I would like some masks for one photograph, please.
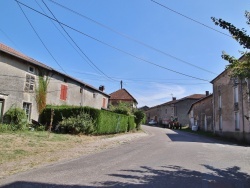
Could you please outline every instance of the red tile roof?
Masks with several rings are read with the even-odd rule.
[[[136,99],[125,89],[122,89],[118,90],[110,94],[110,100],[132,100],[137,103]]]
[[[48,66],[33,59],[13,49],[5,45],[0,43],[0,51],[2,51],[6,53],[14,56],[27,61],[39,66],[47,69],[52,70],[52,68]]]

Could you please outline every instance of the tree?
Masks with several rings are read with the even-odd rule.
[[[232,24],[222,19],[217,19],[213,17],[211,18],[216,25],[217,25],[224,29],[228,30],[229,32],[236,41],[246,50],[245,52],[241,52],[243,58],[238,59],[223,52],[222,57],[224,59],[229,62],[229,66],[228,64],[226,68],[231,70],[231,77],[237,77],[241,79],[246,78],[250,78],[250,55],[248,51],[250,48],[250,37],[245,29],[240,29],[236,27]],[[245,16],[247,20],[246,24],[247,23],[250,27],[250,12],[246,11],[245,12]]]
[[[42,71],[39,71],[39,81],[38,88],[36,90],[36,100],[38,113],[41,114],[43,110],[44,110],[46,106],[47,90],[49,82],[49,78],[47,74],[46,76]]]
[[[109,106],[110,110],[116,113],[127,115],[131,115],[133,114],[133,110],[130,103],[123,102],[119,101],[116,105],[112,105],[112,104]]]

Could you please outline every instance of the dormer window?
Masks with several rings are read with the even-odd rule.
[[[28,72],[33,73],[35,73],[35,68],[31,66],[28,67]]]

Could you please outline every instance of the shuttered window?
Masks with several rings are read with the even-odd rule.
[[[102,107],[105,108],[106,108],[106,100],[107,99],[103,98],[103,102]]]
[[[29,74],[27,74],[26,77],[24,91],[27,92],[33,92],[35,89],[34,84],[35,86],[35,77]]]
[[[66,100],[67,98],[67,86],[65,85],[61,85],[61,89],[60,98],[62,100]]]

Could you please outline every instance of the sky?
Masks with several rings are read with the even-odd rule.
[[[105,93],[109,94],[121,88],[120,82],[122,79],[122,85],[138,102],[138,108],[146,105],[150,107],[170,101],[174,96],[178,99],[194,94],[205,94],[205,90],[212,93],[212,85],[210,81],[223,71],[228,63],[220,57],[223,51],[239,59],[240,51],[245,51],[234,39],[230,37],[228,31],[221,29],[212,22],[211,17],[220,18],[232,23],[239,28],[244,28],[249,31],[244,14],[246,10],[250,11],[250,0],[212,0],[208,1],[202,0],[153,0],[42,0],[17,0],[0,0],[0,42],[63,73],[76,78],[97,88],[101,85],[105,85]]]

